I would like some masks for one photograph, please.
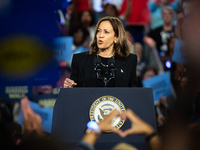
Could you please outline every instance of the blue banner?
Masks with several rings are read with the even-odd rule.
[[[175,43],[174,50],[172,58],[172,61],[175,62],[183,64],[187,63],[186,62],[186,58],[183,46],[184,46],[184,44],[182,40],[175,38]]]
[[[68,36],[66,37],[59,37],[55,38],[54,42],[55,56],[55,57],[57,61],[65,61],[69,64],[71,64],[72,54],[72,53],[73,37]]]
[[[40,115],[40,116],[42,120],[42,126],[44,131],[50,133],[51,133],[52,120],[53,114],[53,109],[45,107],[41,107],[36,103],[29,101],[30,106],[33,110],[33,111],[39,115]],[[18,123],[19,124],[23,124],[23,114],[21,109],[19,118]]]
[[[169,72],[166,72],[160,75],[155,76],[149,79],[145,80],[142,81],[144,87],[148,87],[153,89],[153,91],[154,101],[158,101],[161,96],[168,96],[172,94],[171,89],[170,75]]]
[[[25,97],[23,96],[29,96],[27,97],[32,98],[32,86],[25,85],[21,83],[14,84],[12,82],[8,83],[8,84],[4,86],[0,86],[0,97],[3,101],[11,103],[17,102],[21,99]]]

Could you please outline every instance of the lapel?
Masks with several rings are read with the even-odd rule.
[[[97,86],[96,77],[94,69],[94,57],[95,59],[96,55],[91,55],[90,56],[86,56],[87,58],[86,57],[86,62],[87,63],[83,64],[84,73],[85,77],[85,86],[93,87]]]
[[[116,68],[117,68],[116,72],[115,87],[119,87],[123,86],[125,81],[124,82],[127,72],[127,66],[126,62],[122,60],[116,59]]]

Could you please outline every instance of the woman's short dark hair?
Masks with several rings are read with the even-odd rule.
[[[128,40],[126,35],[125,32],[124,28],[121,22],[117,17],[112,17],[108,16],[99,20],[96,26],[95,31],[93,42],[91,43],[90,48],[89,54],[96,54],[98,52],[97,39],[96,34],[97,36],[97,31],[101,22],[105,21],[109,21],[111,24],[115,33],[115,36],[118,37],[118,41],[115,43],[113,48],[115,53],[115,56],[119,58],[123,58],[127,57],[130,53],[131,45],[130,41]]]

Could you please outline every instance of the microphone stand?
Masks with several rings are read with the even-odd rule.
[[[107,80],[108,79],[104,77],[104,84],[106,88],[108,82],[112,79],[115,79],[115,73],[116,69],[115,64],[115,59],[114,58],[110,58],[108,61],[109,69],[110,78]]]
[[[98,79],[102,80],[104,83],[104,87],[107,87],[107,83],[112,79],[115,79],[115,70],[116,72],[115,62],[114,58],[112,58],[108,61],[109,69],[110,79],[109,77],[108,81],[106,77],[102,78],[102,76],[101,71],[102,73],[101,66],[101,61],[99,57],[97,57],[96,59],[95,57],[94,64],[94,71],[96,72],[97,78]]]

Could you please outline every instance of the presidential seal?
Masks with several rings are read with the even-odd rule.
[[[120,112],[122,113],[125,112],[125,108],[123,104],[120,100],[115,97],[111,96],[103,96],[94,101],[90,108],[89,114],[90,118],[90,120],[93,120],[97,122],[97,123],[104,119],[112,110],[116,109]],[[123,120],[119,117],[115,117],[112,122],[112,126],[116,126],[114,127],[118,129],[124,124],[124,120]]]

